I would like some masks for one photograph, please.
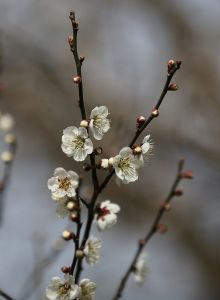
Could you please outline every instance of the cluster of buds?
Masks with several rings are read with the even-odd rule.
[[[110,159],[105,158],[101,159],[99,167],[103,169],[107,169],[112,168],[113,164],[113,157],[109,158]]]
[[[178,60],[174,61],[175,60],[171,59],[168,61],[167,68],[168,66],[168,75],[171,75],[177,71],[175,70],[178,70],[180,68],[182,61]]]

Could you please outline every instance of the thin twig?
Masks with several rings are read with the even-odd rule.
[[[15,300],[13,298],[6,293],[4,292],[0,289],[0,296],[1,296],[6,299],[9,300]]]
[[[169,204],[173,198],[176,194],[175,192],[180,181],[184,178],[185,178],[182,172],[183,170],[184,165],[184,161],[183,159],[179,161],[178,166],[177,174],[173,184],[167,197],[164,201],[163,203],[160,207],[152,224],[144,239],[140,239],[137,250],[128,268],[119,285],[115,295],[112,300],[117,300],[121,298],[127,282],[131,273],[135,270],[135,266],[140,255],[146,245],[155,233],[158,232],[160,221]]]
[[[8,187],[10,179],[12,167],[14,159],[10,160],[12,161],[4,162],[4,166],[3,177],[0,182],[0,227],[2,223],[3,207],[4,197]],[[8,149],[12,154],[13,159],[16,152],[17,147],[17,143],[16,141],[13,143],[9,144],[9,149]]]
[[[89,236],[91,230],[94,214],[94,209],[96,201],[99,195],[103,190],[106,186],[116,171],[113,170],[107,175],[103,182],[99,185],[97,174],[95,166],[95,156],[94,151],[90,156],[92,175],[93,186],[94,188],[92,197],[88,207],[88,217],[84,234],[80,248],[83,249]],[[82,72],[81,71],[82,63],[84,59],[78,55],[77,42],[78,24],[75,19],[75,13],[71,11],[70,14],[70,19],[72,24],[73,32],[73,37],[69,39],[70,48],[73,53],[77,70],[77,76],[76,81],[78,85],[79,93],[79,105],[81,113],[82,119],[86,119],[86,115],[83,96]],[[140,135],[152,120],[160,114],[158,110],[165,96],[169,89],[169,86],[174,74],[180,67],[181,61],[175,61],[177,62],[172,61],[172,66],[168,65],[168,73],[166,81],[161,94],[152,112],[148,118],[140,128],[138,128],[134,136],[129,145],[131,148]],[[77,270],[76,271],[76,282],[78,282],[82,268],[83,257],[78,258]]]

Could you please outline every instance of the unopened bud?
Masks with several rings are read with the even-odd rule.
[[[101,168],[106,169],[109,167],[109,160],[107,159],[101,159]]]
[[[143,239],[140,239],[139,241],[139,245],[144,246],[146,243],[147,242]]]
[[[193,172],[191,171],[185,171],[187,172],[182,172],[180,175],[181,178],[188,179],[193,179]]]
[[[136,121],[137,121],[136,127],[139,128],[144,124],[146,120],[144,116],[139,116]]]
[[[75,234],[74,233],[67,230],[65,230],[64,232],[63,230],[62,237],[63,239],[67,241],[68,241],[74,238],[75,236]]]
[[[165,211],[170,211],[171,209],[171,204],[169,203],[165,203],[161,204],[160,208],[163,209],[167,210]]]
[[[78,213],[75,211],[71,213],[69,217],[73,222],[78,222]]]
[[[74,42],[74,37],[73,36],[69,36],[68,38],[68,42],[70,46],[73,46]]]
[[[159,233],[163,234],[167,232],[168,228],[166,224],[159,224],[157,229]]]
[[[80,258],[84,257],[84,255],[83,251],[78,249],[77,251],[76,249],[76,257]]]
[[[80,56],[79,58],[81,65],[85,59],[85,56]]]
[[[95,156],[96,155],[101,155],[103,153],[103,149],[100,147],[98,147],[94,149]]]
[[[152,112],[152,116],[154,117],[158,117],[159,115],[159,110],[158,109],[154,109]]]
[[[8,151],[6,151],[2,153],[1,156],[1,160],[6,163],[9,163],[13,161],[13,157],[14,158],[12,153]]]
[[[69,273],[71,268],[66,266],[63,266],[61,269],[61,270],[64,274],[68,274]]]
[[[79,76],[77,76],[73,78],[73,82],[77,84],[81,83],[81,77]]]
[[[136,146],[133,150],[133,154],[136,155],[143,153],[142,152],[142,148],[140,146]]]
[[[114,158],[112,156],[111,159],[110,157],[108,161],[109,165],[109,166],[113,166],[113,160]]]
[[[90,171],[91,169],[91,168],[90,164],[86,163],[84,163],[83,166],[83,170],[86,171]]]
[[[168,88],[169,91],[177,91],[179,88],[177,84],[173,83],[174,84],[170,84]]]
[[[83,120],[80,122],[80,126],[86,128],[88,128],[88,121],[87,120]]]
[[[9,133],[5,135],[4,139],[7,144],[15,144],[16,142],[16,138],[14,134]]]
[[[74,208],[75,210],[77,206],[76,202],[72,201],[69,201],[66,206],[68,207],[66,208],[70,211],[74,210]]]
[[[182,196],[183,194],[183,190],[180,189],[176,189],[173,193],[174,196]]]

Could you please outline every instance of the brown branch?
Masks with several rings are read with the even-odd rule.
[[[0,296],[1,296],[6,299],[9,300],[15,300],[13,298],[6,293],[4,292],[0,289]]]
[[[14,159],[14,156],[16,152],[17,146],[17,144],[16,139],[14,142],[9,144],[8,151],[10,151],[12,155],[12,160],[7,162],[4,162],[4,166],[3,177],[0,182],[0,226],[2,222],[2,218],[4,197],[8,187],[11,175],[11,172]]]
[[[192,173],[190,172],[183,172],[184,163],[183,159],[179,161],[178,166],[177,174],[173,184],[169,193],[167,197],[164,201],[162,205],[161,205],[151,226],[144,239],[141,239],[138,244],[138,247],[133,259],[121,281],[119,285],[115,295],[112,300],[117,300],[121,298],[122,296],[128,280],[132,272],[135,270],[135,266],[139,257],[143,250],[146,245],[156,232],[158,232],[161,219],[162,219],[164,212],[166,212],[168,208],[169,210],[169,205],[173,198],[174,197],[181,194],[182,193],[177,190],[177,187],[180,181],[185,178],[192,178]]]
[[[94,214],[94,209],[96,201],[99,195],[106,186],[116,171],[113,170],[107,175],[103,182],[99,185],[96,168],[95,167],[95,156],[94,152],[90,155],[90,159],[91,165],[93,186],[94,188],[92,197],[90,202],[88,206],[88,217],[84,234],[80,249],[83,249],[89,236],[91,230]],[[79,97],[79,105],[81,113],[82,119],[86,119],[86,113],[84,103],[83,93],[82,72],[81,70],[84,57],[79,57],[77,47],[77,42],[78,24],[75,18],[75,14],[72,10],[70,13],[70,19],[72,24],[73,32],[73,36],[69,38],[70,48],[74,56],[77,72],[77,77],[75,77],[73,81],[78,85]],[[160,96],[152,112],[148,118],[140,128],[138,128],[134,136],[129,145],[131,148],[139,136],[153,119],[159,115],[159,111],[158,110],[165,96],[169,89],[170,83],[175,72],[180,68],[181,62],[177,61],[170,60],[168,63],[168,73],[166,81],[164,87]],[[76,282],[78,282],[82,268],[83,256],[78,261],[76,272]],[[73,267],[75,268],[76,263],[77,259],[73,259],[74,264]],[[71,266],[71,274],[74,270]]]

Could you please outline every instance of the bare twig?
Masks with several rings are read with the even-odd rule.
[[[1,296],[6,299],[9,300],[15,300],[13,298],[6,293],[4,292],[0,289],[0,296]]]
[[[162,205],[161,205],[151,226],[144,239],[141,239],[138,244],[138,247],[133,259],[121,281],[119,285],[115,295],[112,300],[117,300],[121,298],[127,282],[131,273],[135,270],[135,266],[139,257],[143,250],[146,245],[155,233],[160,229],[159,225],[165,211],[169,210],[169,205],[173,198],[174,197],[182,193],[181,192],[181,191],[176,189],[180,181],[185,178],[192,178],[192,173],[190,172],[183,172],[184,163],[184,159],[181,159],[178,164],[178,168],[176,177],[169,193],[167,197],[164,201]]]
[[[2,219],[4,197],[8,187],[10,179],[12,167],[14,159],[11,160],[6,162],[4,162],[4,166],[3,177],[0,182],[0,225],[1,227]],[[9,149],[8,149],[12,154],[13,158],[15,154],[17,147],[17,143],[15,140],[14,142],[9,144]]]

